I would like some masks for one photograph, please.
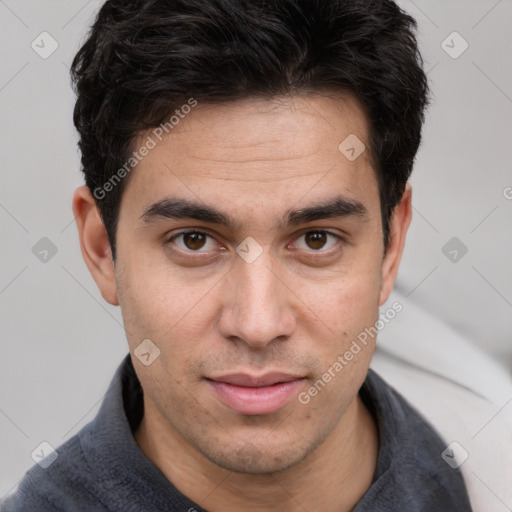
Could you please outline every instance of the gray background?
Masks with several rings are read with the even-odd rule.
[[[44,440],[56,447],[94,417],[112,374],[127,351],[120,311],[104,302],[82,259],[71,207],[72,192],[82,183],[72,113],[74,98],[69,83],[68,67],[101,1],[0,1],[1,37],[0,102],[1,156],[0,222],[2,234],[0,277],[0,310],[2,331],[0,369],[0,497],[16,485],[26,469],[34,463],[29,454]],[[512,0],[404,0],[400,4],[418,20],[420,43],[434,96],[424,131],[424,138],[413,176],[414,216],[397,285],[404,294],[440,317],[505,364],[512,363],[512,187],[511,158],[512,72],[510,54],[512,47]],[[30,47],[44,30],[58,42],[58,49],[45,60]],[[31,250],[44,236],[51,240],[58,252],[43,262]],[[453,31],[457,31],[470,46],[457,59],[445,52],[458,53],[464,42]],[[443,248],[453,236],[458,238],[456,245]],[[468,252],[461,258],[463,243]]]

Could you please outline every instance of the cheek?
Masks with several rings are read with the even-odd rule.
[[[206,278],[194,278],[174,266],[168,265],[163,267],[146,261],[140,256],[136,259],[122,266],[118,287],[120,303],[127,330],[135,335],[164,340],[172,338],[178,331],[186,337],[186,330],[191,329],[192,333],[200,328],[196,311],[201,311],[200,318],[205,319],[210,315],[206,306],[209,302],[208,294],[215,293],[215,285],[217,280],[214,275]]]
[[[171,425],[175,426],[186,437],[192,432],[205,425],[211,423],[210,416],[206,407],[198,399],[201,395],[199,385],[186,379],[186,366],[180,363],[179,368],[169,366],[163,353],[150,367],[139,365],[136,368],[137,375],[144,390],[145,399],[148,410],[156,411]],[[149,407],[147,400],[151,403]]]
[[[319,386],[311,391],[315,397],[312,403],[313,408],[329,407],[330,403],[347,403],[363,382],[375,348],[376,339],[371,329],[378,319],[379,311],[380,269],[376,262],[360,261],[339,271],[336,278],[324,281],[322,286],[307,286],[308,293],[304,303],[310,306],[310,312],[304,310],[303,327],[307,332],[300,351],[313,355],[319,362],[319,373],[314,377]],[[340,411],[335,407],[332,412],[336,416]]]
[[[375,261],[366,262],[360,261],[346,266],[331,274],[329,279],[324,279],[320,286],[317,282],[313,287],[310,282],[302,288],[304,295],[304,303],[311,308],[331,331],[335,331],[338,334],[343,333],[346,337],[357,335],[357,331],[375,322],[378,316],[378,312],[380,292],[380,268]]]
[[[218,278],[211,283],[200,280],[191,282],[170,275],[169,271],[153,273],[135,272],[129,275],[131,281],[125,280],[120,299],[130,350],[132,354],[143,339],[149,339],[157,346],[160,352],[157,360],[150,366],[144,366],[135,361],[142,384],[153,390],[158,394],[160,389],[165,391],[162,396],[169,395],[168,404],[177,407],[195,391],[190,387],[198,384],[197,369],[198,362],[205,358],[205,345],[212,337],[211,331],[215,323],[215,304],[218,299],[219,290],[215,285]],[[186,383],[188,394],[180,388]]]

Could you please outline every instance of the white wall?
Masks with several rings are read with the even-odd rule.
[[[424,133],[424,140],[413,176],[415,214],[399,278],[400,288],[425,306],[446,319],[479,344],[500,357],[510,358],[512,351],[512,64],[510,57],[512,34],[509,29],[512,18],[512,5],[510,1],[442,0],[417,1],[403,0],[402,4],[420,23],[420,39],[434,95],[434,103],[428,115]],[[442,49],[441,43],[455,30],[470,44],[460,57],[453,59]],[[455,264],[442,254],[442,247],[453,237],[457,237],[468,249],[467,254]]]
[[[68,67],[101,1],[44,1],[1,1],[0,135],[1,155],[0,223],[2,234],[0,277],[0,316],[2,329],[0,367],[0,497],[12,488],[33,463],[29,453],[44,440],[57,447],[94,416],[107,385],[122,356],[127,352],[120,312],[103,301],[81,258],[71,206],[72,191],[82,183],[72,117],[73,95],[69,85]],[[397,286],[412,299],[443,318],[500,359],[512,357],[512,187],[512,122],[512,98],[511,39],[512,3],[508,0],[404,0],[401,4],[420,24],[420,40],[434,94],[434,102],[428,117],[413,179],[415,213]],[[50,57],[44,60],[31,49],[31,43],[43,30],[48,32],[60,45]],[[455,60],[441,48],[441,42],[455,30],[469,42],[469,48]],[[50,238],[58,252],[44,264],[32,252],[32,248],[42,237]],[[456,236],[469,250],[456,264],[444,255],[441,248]],[[460,41],[447,39],[453,53],[460,48]],[[52,48],[48,39],[43,49]]]

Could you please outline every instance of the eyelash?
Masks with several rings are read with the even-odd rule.
[[[337,239],[339,243],[334,247],[328,250],[323,251],[321,250],[311,250],[311,253],[323,255],[327,254],[331,255],[341,250],[341,246],[340,242],[345,242],[344,238],[338,234],[332,232],[328,230],[320,229],[310,230],[301,233],[296,240],[310,233],[319,233],[328,235]],[[214,239],[214,237],[208,233],[204,231],[192,229],[180,232],[169,237],[164,241],[164,245],[169,246],[179,237],[189,234],[199,234]],[[171,251],[183,257],[193,259],[200,256],[189,256],[192,254],[207,254],[200,251],[185,251],[178,249],[171,248]],[[312,256],[315,257],[323,257],[321,256]]]

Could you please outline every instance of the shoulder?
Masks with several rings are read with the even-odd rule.
[[[369,506],[375,503],[390,503],[393,509],[404,510],[441,510],[459,512],[471,510],[464,480],[460,471],[455,467],[450,466],[443,457],[443,453],[446,449],[446,443],[432,424],[399,392],[371,368],[360,392],[362,398],[375,417],[378,425],[380,446],[377,466],[374,481],[365,500],[361,505]]]
[[[56,450],[57,457],[50,465],[45,468],[41,465],[36,464],[26,473],[15,491],[0,502],[0,512],[18,512],[30,510],[41,512],[79,510],[103,510],[102,506],[91,492],[94,487],[94,473],[89,466],[82,449],[79,436],[88,428],[86,426],[81,432],[67,441]]]

